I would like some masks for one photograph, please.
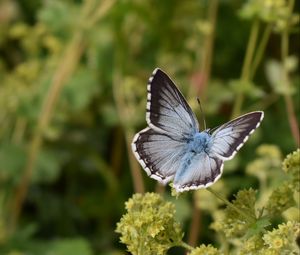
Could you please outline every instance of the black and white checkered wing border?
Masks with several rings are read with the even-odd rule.
[[[224,160],[228,160],[232,159],[237,152],[244,144],[248,139],[251,134],[259,127],[262,120],[263,120],[264,114],[262,111],[255,111],[241,116],[229,122],[224,124],[215,130],[212,134],[212,145],[210,151],[210,155],[216,155],[220,158]]]
[[[159,133],[154,130],[150,128],[146,128],[135,135],[132,144],[132,149],[135,156],[143,168],[150,177],[158,181],[163,184],[165,184],[172,180],[180,164],[182,158],[185,153],[185,144],[181,142],[174,140],[168,135]]]
[[[168,75],[158,68],[156,68],[149,79],[147,87],[148,95],[147,93],[146,119],[149,127],[161,133],[165,133],[178,139],[190,137],[192,133],[198,132],[199,129],[197,120],[193,112],[187,103],[184,97],[173,82]]]

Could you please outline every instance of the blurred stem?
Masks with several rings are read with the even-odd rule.
[[[289,48],[289,35],[288,24],[287,27],[282,33],[281,36],[281,58],[283,66],[283,76],[284,84],[286,87],[286,91],[291,91],[290,86],[289,72],[287,67],[287,63]],[[285,94],[284,97],[290,128],[297,147],[299,147],[299,128],[296,116],[293,102],[292,98],[290,94]],[[291,14],[293,9],[294,4],[293,0],[289,2],[290,12]]]
[[[111,8],[114,4],[115,4],[116,0],[107,0],[105,1],[100,1],[101,3],[95,11],[93,15],[86,21],[88,22],[87,25],[88,28],[91,27],[101,19]]]
[[[221,200],[229,207],[233,209],[243,216],[244,216],[244,218],[248,219],[249,222],[255,222],[256,220],[256,218],[242,210],[237,207],[232,203],[230,202],[225,198],[217,192],[212,189],[213,188],[207,187],[209,188],[205,188],[215,196]]]
[[[200,225],[201,219],[201,210],[196,206],[195,199],[194,200],[193,207],[193,211],[191,224],[189,232],[188,240],[188,244],[192,246],[196,246],[197,245],[197,241],[199,236]],[[194,195],[195,197],[195,192]]]
[[[182,241],[179,245],[180,246],[184,248],[185,248],[185,249],[190,251],[194,249],[195,248],[186,243]]]
[[[155,193],[162,194],[165,192],[166,187],[158,182],[156,185],[155,189]]]
[[[59,96],[63,87],[69,79],[75,70],[82,54],[84,49],[85,30],[83,28],[79,28],[75,33],[69,44],[67,45],[64,53],[53,76],[47,95],[45,97],[39,117],[35,133],[29,145],[27,161],[23,173],[21,177],[20,182],[16,188],[14,196],[11,202],[11,213],[8,224],[9,232],[12,233],[15,229],[17,225],[19,216],[26,197],[32,174],[34,170],[38,154],[42,145],[44,133],[51,120],[55,106],[59,98]],[[101,9],[105,7],[106,13],[109,9],[106,8],[107,3],[111,0],[107,0],[102,2],[97,9]],[[85,5],[90,5],[93,1],[86,1],[83,10],[93,9]],[[99,20],[105,13],[105,12],[102,12],[102,16],[97,16]],[[83,20],[88,17],[83,16]],[[95,18],[93,22],[96,22]]]
[[[120,71],[120,67],[116,67],[114,72],[113,83],[113,93],[115,102],[120,120],[124,129],[125,135],[126,144],[128,156],[130,167],[131,175],[133,180],[134,192],[137,193],[144,193],[144,185],[142,176],[139,165],[132,152],[131,145],[131,144],[134,134],[133,130],[128,126],[128,123],[126,123],[126,116],[128,116],[126,109],[128,108],[124,100],[124,98],[122,92],[121,92],[119,87],[122,82]]]
[[[27,122],[26,122],[25,118],[21,117],[19,117],[16,122],[14,130],[12,136],[12,141],[16,144],[20,144],[24,135],[26,127]]]
[[[137,161],[132,152],[131,145],[132,140],[135,133],[131,130],[127,129],[126,132],[126,141],[128,154],[131,172],[134,184],[134,189],[135,193],[144,193],[144,185],[140,167]]]
[[[250,79],[253,79],[254,76],[258,67],[261,62],[263,56],[267,45],[267,43],[270,37],[272,29],[272,24],[270,23],[268,23],[265,28],[261,39],[259,44],[252,64],[252,68],[250,76]]]
[[[267,95],[266,95],[262,101],[258,102],[257,102],[246,109],[245,112],[249,112],[254,110],[257,109],[263,110],[267,109],[271,105],[277,101],[278,101],[279,97],[279,95],[277,94],[271,93]]]
[[[240,80],[242,81],[242,85],[249,80],[250,76],[250,70],[254,52],[255,50],[258,34],[260,26],[260,21],[257,19],[255,19],[252,24],[250,35],[245,56]],[[244,98],[244,94],[241,88],[241,91],[239,92],[235,101],[232,113],[232,118],[236,117],[236,116],[240,115]]]
[[[208,21],[210,25],[211,29],[210,33],[206,36],[205,43],[203,49],[203,53],[204,57],[203,58],[202,71],[204,78],[203,87],[207,86],[208,83],[210,78],[211,70],[212,57],[213,53],[213,49],[215,34],[215,26],[217,17],[218,5],[218,0],[211,0],[210,2],[209,0],[208,15]]]

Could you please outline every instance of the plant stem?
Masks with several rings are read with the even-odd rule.
[[[182,242],[177,245],[180,246],[184,248],[185,248],[185,249],[190,251],[194,249],[195,248],[186,243],[182,241]]]
[[[209,187],[207,188],[205,188],[215,196],[221,200],[229,207],[230,207],[236,211],[240,214],[244,216],[245,218],[249,220],[249,222],[255,222],[256,220],[256,218],[251,215],[240,209],[230,202],[225,198],[217,192],[212,189]]]
[[[211,29],[210,33],[206,36],[203,49],[203,56],[202,71],[204,78],[203,87],[201,90],[203,91],[207,85],[210,79],[211,69],[212,59],[214,47],[215,29],[216,22],[217,18],[218,7],[219,1],[217,0],[211,0],[210,2],[209,0],[208,15],[208,21],[211,27]],[[197,92],[202,92],[198,90]]]
[[[292,98],[290,94],[286,94],[284,97],[285,100],[288,117],[291,131],[297,146],[298,148],[300,143],[299,138],[299,128],[294,108],[294,106]],[[284,83],[287,89],[287,91],[290,91],[290,82],[286,61],[288,59],[289,45],[289,32],[288,27],[282,32],[281,39],[281,56],[283,65],[284,79]],[[294,0],[290,0],[289,3],[289,8],[291,15],[293,10],[294,4]]]
[[[126,143],[131,174],[133,180],[133,184],[135,193],[144,193],[144,187],[143,178],[141,172],[140,167],[136,159],[134,158],[131,147],[131,142],[134,135],[133,131],[130,127],[126,126],[126,122],[125,120],[128,115],[128,113],[126,113],[127,106],[122,93],[120,90],[119,84],[122,84],[122,76],[121,71],[120,73],[121,68],[117,66],[115,69],[114,73],[113,82],[113,93],[114,99],[119,117],[124,130]],[[118,59],[116,61],[118,66],[119,59],[118,61]]]
[[[188,243],[192,246],[196,246],[199,234],[199,230],[201,229],[200,225],[201,219],[201,212],[199,208],[197,208],[195,201],[195,192],[194,194],[193,211],[192,215],[192,219],[189,231],[188,239]]]
[[[255,19],[252,24],[250,35],[249,39],[242,69],[241,78],[239,79],[243,82],[241,84],[248,81],[250,77],[250,70],[254,52],[258,35],[260,25],[260,21],[257,19]],[[244,95],[242,91],[238,93],[235,103],[234,104],[234,105],[232,113],[232,118],[236,117],[236,116],[240,115],[241,110],[242,108],[242,104],[244,99]]]
[[[289,35],[288,24],[287,27],[282,33],[281,36],[281,59],[283,66],[283,80],[284,84],[286,87],[286,91],[290,92],[290,82],[288,70],[286,62],[287,62],[289,49]],[[284,97],[290,128],[297,147],[299,147],[300,140],[299,137],[299,128],[296,116],[293,102],[292,98],[290,94],[285,94]],[[290,1],[290,12],[292,13],[294,1]]]
[[[272,24],[268,23],[265,28],[261,39],[256,52],[252,65],[252,69],[250,75],[250,79],[254,79],[253,78],[259,65],[261,61],[267,45],[267,43],[270,37],[272,29]]]
[[[144,193],[145,191],[143,179],[141,170],[139,165],[137,161],[132,152],[131,146],[131,142],[134,135],[134,131],[133,133],[132,130],[127,130],[126,133],[126,142],[129,160],[131,172],[132,178],[133,176],[134,189],[136,193]]]
[[[26,118],[20,117],[18,118],[17,118],[14,130],[12,137],[12,141],[16,144],[20,144],[22,140],[26,129],[27,123],[25,119]]]

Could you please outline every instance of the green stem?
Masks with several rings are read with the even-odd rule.
[[[225,198],[217,192],[212,189],[209,187],[207,188],[205,188],[215,196],[221,200],[229,207],[233,209],[238,212],[238,213],[242,215],[247,219],[250,221],[248,222],[255,222],[256,220],[256,218],[251,215],[240,209],[230,202]]]
[[[289,50],[289,28],[287,24],[287,28],[285,28],[281,35],[281,59],[283,66],[283,75],[284,79],[283,82],[286,88],[286,91],[290,92],[290,84],[289,71],[286,63],[288,58]],[[299,128],[294,105],[293,100],[290,94],[286,93],[284,96],[289,123],[292,135],[295,141],[296,146],[299,147],[300,141],[299,132]],[[292,13],[294,4],[294,0],[289,1],[290,16]]]
[[[119,84],[122,84],[122,78],[121,69],[119,66],[119,59],[116,59],[116,65],[113,80],[113,84],[112,86],[114,99],[119,117],[125,132],[125,139],[127,148],[130,167],[131,175],[133,180],[133,184],[135,193],[144,193],[145,191],[142,174],[140,167],[132,152],[131,147],[131,143],[134,133],[131,127],[126,126],[125,121],[128,114],[125,110],[129,107],[126,104],[123,93],[119,88]]]
[[[256,44],[257,39],[260,25],[260,22],[257,18],[252,24],[252,26],[248,43],[246,53],[244,60],[241,76],[240,80],[244,82],[241,83],[248,81],[250,76],[250,69]],[[241,110],[242,108],[242,104],[244,99],[244,95],[242,91],[242,89],[237,96],[237,98],[234,105],[232,113],[232,117],[236,117],[236,116],[240,115]]]
[[[261,62],[262,58],[266,48],[267,43],[270,37],[272,29],[272,24],[268,23],[264,30],[264,31],[256,52],[252,65],[252,69],[250,75],[250,79],[253,79],[254,76],[258,67]]]
[[[185,248],[185,249],[190,251],[194,249],[195,248],[186,243],[182,241],[182,242],[177,245],[180,246],[184,248]]]

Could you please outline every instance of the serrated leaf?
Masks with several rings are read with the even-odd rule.
[[[266,227],[272,224],[271,223],[268,218],[263,217],[259,219],[254,223],[255,224],[250,225],[248,230],[246,234],[245,233],[245,238],[247,239],[254,235],[258,234],[264,231],[265,227]]]

